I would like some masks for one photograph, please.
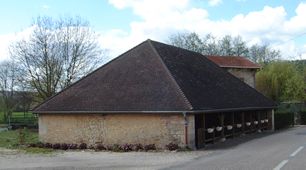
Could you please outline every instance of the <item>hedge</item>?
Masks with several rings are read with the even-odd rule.
[[[301,120],[301,122],[299,122],[303,125],[306,125],[306,110],[304,110],[300,112]]]
[[[277,130],[287,128],[294,125],[294,113],[290,112],[275,112],[274,116],[275,122],[275,129]]]

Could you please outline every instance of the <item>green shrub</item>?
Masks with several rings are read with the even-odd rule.
[[[133,150],[133,145],[131,144],[126,144],[128,143],[124,144],[120,146],[120,150],[125,151],[123,152],[128,152]]]
[[[145,151],[156,150],[156,148],[155,144],[146,144],[148,145],[144,145],[144,149]]]
[[[97,144],[95,147],[95,149],[99,151],[104,150],[106,150],[106,147],[102,144]]]
[[[275,125],[275,129],[277,130],[287,128],[294,125],[294,113],[290,112],[275,112],[274,117]]]
[[[302,110],[300,113],[301,118],[301,122],[299,122],[303,125],[306,125],[306,110]]]
[[[108,145],[107,148],[108,151],[118,152],[122,152],[122,151],[119,144],[115,144],[111,145]]]
[[[86,143],[82,143],[79,145],[79,149],[87,149],[87,144]]]
[[[171,151],[178,150],[179,148],[178,144],[174,143],[170,142],[172,143],[167,144],[166,147],[167,149]]]
[[[140,151],[144,149],[142,144],[138,143],[139,144],[134,144],[133,149],[135,151]]]

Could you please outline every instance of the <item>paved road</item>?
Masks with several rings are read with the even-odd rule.
[[[215,170],[267,170],[289,169],[306,170],[306,126],[303,127],[298,127],[276,133],[266,133],[247,135],[240,138],[227,140],[226,142],[210,146],[204,150],[188,152],[161,152],[153,153],[137,152],[123,153],[101,152],[71,152],[57,153],[53,155],[30,155],[7,150],[0,149],[0,169],[18,169],[53,170],[98,169],[186,169],[190,170],[194,169]]]
[[[226,144],[217,145],[208,149],[209,150],[213,151],[212,154],[206,155],[190,161],[186,163],[166,168],[167,169],[187,169],[228,170],[280,170],[278,169],[287,170],[285,169],[292,170],[294,169],[299,170],[306,170],[306,127],[298,127],[277,133],[257,135],[256,138],[248,141],[242,141],[249,139],[246,135],[241,141],[233,140]],[[254,137],[250,135],[250,139]]]

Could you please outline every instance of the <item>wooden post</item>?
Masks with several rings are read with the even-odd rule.
[[[257,112],[258,122],[258,127],[260,128],[257,128],[261,130],[262,129],[261,120],[261,112],[259,111]]]
[[[256,112],[252,114],[254,115],[253,118],[252,122],[253,126],[253,130],[252,131],[256,132],[257,128],[254,122],[255,120],[256,122],[256,115],[257,117]]]
[[[206,138],[206,134],[205,136],[206,132],[205,121],[205,113],[203,113],[203,145],[205,146],[206,141],[205,143]]]
[[[225,130],[224,121],[224,113],[221,113],[221,125],[222,129],[221,133],[222,141],[225,136],[225,132],[224,128]]]
[[[205,132],[203,128],[199,128],[198,130],[197,128],[198,142],[198,148],[204,147],[205,140],[203,136],[204,133],[205,135]]]
[[[232,132],[232,137],[234,137],[235,131],[235,127],[236,129],[234,118],[235,120],[235,114],[236,113],[232,112],[232,127],[233,125]]]
[[[242,112],[242,121],[241,119],[242,123],[242,133],[245,133],[245,114],[246,113]]]
[[[212,142],[214,145],[215,141],[215,130],[216,132],[214,125],[213,127],[214,131],[213,132]]]
[[[249,120],[251,121],[248,121],[252,123],[251,124],[249,127],[251,129],[249,129],[251,133],[253,131],[254,127],[254,122],[253,124],[254,120],[252,119],[254,119],[252,114],[254,113],[249,113]]]
[[[271,129],[273,131],[275,130],[275,124],[274,121],[276,120],[274,119],[274,109],[272,109],[272,111],[271,111],[271,119],[269,120],[271,122],[271,125],[272,126]],[[271,121],[270,120],[271,120]]]

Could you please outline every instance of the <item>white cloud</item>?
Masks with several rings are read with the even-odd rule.
[[[222,3],[222,0],[208,0],[209,5],[212,6],[216,6]]]
[[[114,30],[107,32],[102,33],[101,41],[105,46],[110,48],[111,55],[115,55],[125,51],[142,41],[143,41],[149,38],[156,40],[166,40],[170,34],[174,33],[178,31],[197,31],[197,24],[194,23],[200,23],[208,17],[208,14],[206,10],[197,8],[186,8],[190,6],[189,5],[188,0],[179,0],[181,1],[173,0],[142,0],[144,1],[136,0],[108,0],[115,7],[119,9],[132,8],[133,13],[143,19],[140,21],[134,21],[130,23],[131,31],[129,32]],[[111,44],[113,45],[106,45]]]
[[[42,8],[46,10],[50,9],[50,6],[45,4],[46,5],[42,5]]]
[[[295,33],[302,33],[304,31],[305,33],[306,24],[305,20],[306,16],[306,3],[300,3],[296,9],[295,12],[296,12],[296,16],[293,17],[288,21],[284,24],[284,27],[285,31],[290,31]]]
[[[22,31],[17,33],[5,34],[0,35],[0,61],[9,59],[9,50],[8,50],[10,45],[14,42],[21,39],[29,37],[33,29],[33,27],[30,27]]]
[[[7,42],[12,42],[14,38],[14,35],[10,34],[6,34],[4,35],[0,35],[0,61],[3,60],[9,59],[8,49],[9,43]]]
[[[306,28],[306,22],[304,22],[306,15],[306,3],[301,3],[297,6],[293,17],[288,17],[287,13],[284,7],[280,6],[276,7],[265,6],[262,10],[250,12],[246,14],[238,14],[227,21],[223,19],[217,20],[213,20],[209,18],[209,14],[205,9],[192,7],[189,0],[109,0],[109,3],[119,10],[128,8],[132,10],[135,15],[142,19],[130,22],[130,31],[118,29],[108,30],[100,32],[101,36],[100,41],[103,47],[109,49],[109,53],[113,58],[122,53],[148,38],[160,41],[167,41],[170,35],[178,32],[182,32],[186,31],[195,32],[202,36],[211,33],[217,37],[221,37],[225,35],[241,35],[246,42],[250,45],[257,43],[270,44],[274,47],[281,50],[285,56],[291,56],[299,54],[306,59],[306,47],[293,41],[288,41],[295,37],[305,32]],[[6,56],[6,49],[8,42],[12,41],[22,33],[16,34],[0,35],[0,60]]]
[[[127,32],[122,30],[113,30],[102,34],[101,42],[105,44],[113,44],[110,46],[106,45],[112,51],[117,51],[110,54],[114,55],[125,51],[148,38],[161,41],[166,41],[171,34],[184,31],[196,32],[201,35],[211,33],[217,37],[221,37],[228,34],[233,36],[240,35],[251,45],[257,43],[271,44],[285,52],[287,57],[298,52],[306,55],[305,51],[301,50],[303,47],[294,42],[288,43],[286,42],[306,30],[306,22],[302,19],[306,19],[306,3],[301,3],[297,6],[295,16],[288,18],[285,8],[282,6],[275,7],[265,6],[262,10],[250,12],[246,14],[238,14],[229,20],[211,20],[206,10],[202,8],[192,8],[188,0],[176,1],[178,0],[158,0],[154,1],[148,0],[109,0],[109,3],[119,10],[128,8],[132,9],[133,13],[142,19],[141,21],[134,21],[130,23],[131,32]]]

